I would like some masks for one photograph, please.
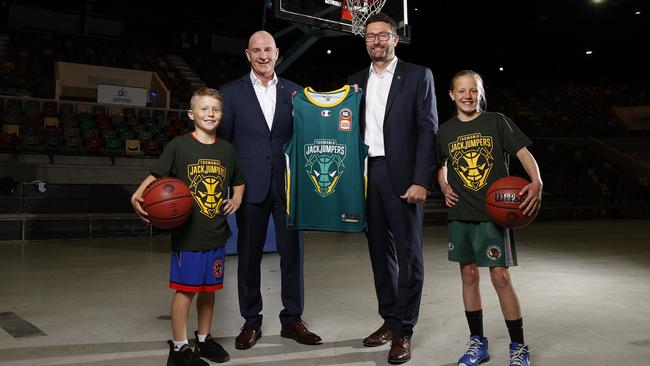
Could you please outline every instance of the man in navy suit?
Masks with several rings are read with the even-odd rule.
[[[245,53],[251,65],[251,72],[222,86],[224,105],[223,118],[217,134],[232,143],[236,150],[240,166],[244,173],[247,187],[243,203],[236,216],[238,231],[238,289],[240,312],[245,322],[235,342],[236,349],[250,349],[261,336],[262,314],[262,299],[260,289],[260,267],[266,235],[269,216],[273,215],[278,253],[281,257],[281,297],[284,309],[279,313],[282,326],[281,336],[293,339],[302,344],[320,344],[321,338],[308,330],[301,318],[304,306],[303,265],[303,246],[301,232],[287,229],[286,223],[285,162],[283,147],[293,135],[292,94],[301,88],[296,83],[277,77],[275,67],[279,51],[272,36],[264,31],[258,31],[251,36]]]
[[[371,66],[350,77],[348,82],[362,87],[365,91],[365,99],[362,105],[361,122],[365,142],[369,147],[369,162],[367,202],[368,244],[378,302],[379,313],[385,322],[379,329],[363,340],[364,345],[372,347],[392,341],[388,357],[389,363],[402,363],[411,359],[410,340],[418,317],[424,277],[422,246],[423,205],[433,181],[436,163],[435,140],[438,123],[433,77],[431,71],[425,67],[400,61],[395,57],[395,48],[398,43],[395,20],[382,13],[377,13],[366,21],[365,38],[367,50],[371,60]]]

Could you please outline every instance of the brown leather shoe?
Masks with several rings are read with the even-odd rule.
[[[235,348],[242,350],[248,349],[252,347],[256,344],[257,340],[261,338],[262,334],[260,327],[254,328],[255,327],[243,326],[240,333],[235,340]]]
[[[377,330],[373,333],[367,337],[363,339],[363,345],[369,347],[375,347],[383,345],[393,338],[393,333],[392,329],[388,326],[384,324]]]
[[[287,324],[282,325],[281,334],[282,337],[289,338],[293,339],[299,343],[309,345],[315,345],[320,344],[322,339],[317,335],[313,333],[308,330],[305,324],[301,319],[297,319]]]
[[[411,356],[411,352],[410,350],[411,346],[411,342],[410,338],[406,337],[396,337],[392,339],[391,348],[389,352],[388,358],[388,362],[392,364],[399,364],[404,363],[410,360]]]

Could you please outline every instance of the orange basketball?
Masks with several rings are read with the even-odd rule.
[[[520,228],[525,226],[534,220],[536,216],[525,216],[519,207],[528,195],[520,196],[519,191],[531,182],[519,177],[509,176],[498,179],[491,184],[486,193],[485,202],[487,213],[493,222],[500,226],[508,228]]]
[[[147,186],[142,194],[144,201],[142,205],[143,209],[148,213],[148,218],[153,226],[165,230],[174,229],[182,225],[191,215],[194,202],[191,192],[184,182],[175,178],[167,177],[155,180]]]

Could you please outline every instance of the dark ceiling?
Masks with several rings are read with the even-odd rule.
[[[535,0],[501,1],[409,0],[412,45],[398,45],[398,57],[427,65],[436,73],[447,74],[463,68],[473,68],[485,73],[514,77],[537,76],[541,79],[558,78],[584,78],[648,76],[649,57],[646,50],[650,33],[649,8],[643,0],[603,0],[599,3],[589,0]],[[289,22],[276,19],[263,0],[227,1],[189,1],[160,6],[160,2],[125,2],[101,0],[84,0],[48,2],[33,0],[15,2],[63,9],[101,13],[124,19],[132,32],[140,34],[165,35],[181,32],[246,38],[254,31],[263,27],[274,33],[291,26]],[[320,39],[298,61],[345,65],[354,70],[368,62],[363,43],[358,37],[346,36]],[[285,51],[299,40],[301,33],[296,31],[277,40],[281,50]]]

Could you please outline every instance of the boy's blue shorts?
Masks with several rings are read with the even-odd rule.
[[[170,276],[169,287],[178,290],[186,292],[213,292],[223,288],[225,257],[225,247],[226,246],[204,251],[175,251],[171,253],[170,268]]]

